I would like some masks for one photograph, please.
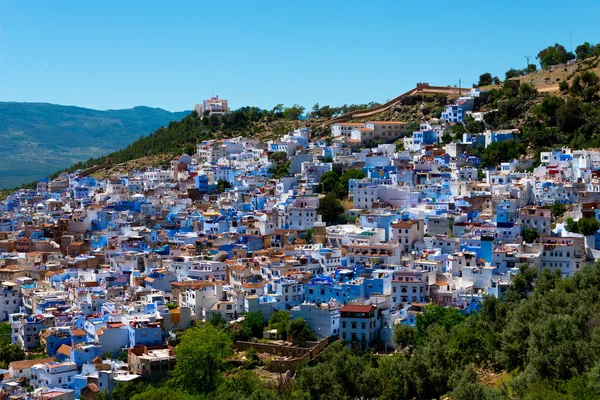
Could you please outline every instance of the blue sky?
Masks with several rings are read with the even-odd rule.
[[[173,111],[188,109],[213,93],[229,100],[233,108],[249,105],[271,108],[278,103],[311,106],[315,103],[337,105],[387,100],[411,88],[419,80],[441,85],[472,84],[483,71],[502,77],[510,67],[522,68],[526,65],[525,55],[535,56],[542,48],[558,42],[568,47],[571,33],[573,50],[581,42],[600,43],[600,28],[590,21],[600,12],[600,0],[584,0],[567,3],[548,0],[464,1],[460,2],[388,0],[252,1],[139,1],[135,0],[69,1],[7,1],[0,1],[0,101],[48,102],[101,109],[126,108],[141,105],[164,108]]]

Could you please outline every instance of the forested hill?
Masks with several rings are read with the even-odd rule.
[[[78,107],[41,103],[0,102],[0,184],[0,188],[12,187],[38,179],[82,160],[99,156],[124,147],[142,136],[150,133],[174,120],[180,120],[192,111],[170,112],[159,108],[139,107],[128,109],[102,111]]]

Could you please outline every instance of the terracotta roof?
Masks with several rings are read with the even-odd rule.
[[[9,368],[11,368],[14,370],[19,370],[31,368],[33,366],[39,364],[43,364],[53,362],[57,361],[56,360],[53,356],[49,358],[33,360],[14,361],[10,363]]]
[[[343,312],[363,313],[367,313],[370,312],[375,309],[375,307],[371,305],[345,305],[338,311]]]
[[[407,124],[405,122],[397,121],[368,121],[376,125],[403,125]]]
[[[73,336],[85,336],[87,332],[82,329],[72,329],[71,332]]]
[[[58,354],[62,354],[68,357],[70,357],[71,351],[71,347],[65,344],[62,344],[57,351]]]
[[[246,288],[252,288],[259,289],[264,287],[263,283],[253,283],[247,282],[241,285],[243,286],[241,287]]]

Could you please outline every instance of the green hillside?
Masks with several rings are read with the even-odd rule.
[[[41,178],[82,160],[103,155],[124,147],[139,138],[174,120],[180,120],[191,111],[173,113],[162,109],[145,107],[136,107],[131,109],[102,111],[70,106],[41,103],[0,102],[0,180],[0,188],[13,187]]]

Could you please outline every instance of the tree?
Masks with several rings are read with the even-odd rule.
[[[416,343],[416,332],[414,328],[404,324],[396,324],[394,327],[393,340],[396,345],[400,348],[412,348]]]
[[[485,386],[480,383],[477,374],[470,365],[463,370],[459,370],[452,374],[449,384],[452,388],[451,397],[452,399],[473,400],[486,400],[501,399],[500,394]]]
[[[525,82],[520,84],[519,91],[519,97],[524,100],[528,100],[533,98],[538,94],[537,90],[534,85]]]
[[[305,109],[304,107],[297,104],[295,104],[291,107],[287,108],[284,109],[283,114],[284,117],[290,119],[294,120],[298,120],[302,115]]]
[[[513,78],[519,77],[525,74],[524,73],[524,72],[525,71],[512,68],[506,72],[505,75],[506,80]]]
[[[279,152],[275,152],[271,153],[269,157],[271,161],[276,162],[283,162],[287,160],[288,156],[286,152],[282,151],[277,151]]]
[[[493,80],[492,79],[492,75],[489,73],[487,72],[480,75],[479,80],[477,86],[487,86],[492,84]]]
[[[287,332],[290,319],[290,315],[289,312],[281,310],[276,310],[272,315],[269,321],[269,329],[276,329],[278,334],[285,338],[287,337]]]
[[[339,342],[333,342],[318,356],[318,362],[314,367],[306,368],[300,368],[297,373],[296,384],[296,392],[297,398],[321,400],[372,398],[378,398],[383,384],[382,380],[383,376],[377,372],[375,360],[368,355],[362,356],[355,353]],[[393,372],[397,371],[396,367]]]
[[[565,47],[557,43],[553,46],[550,46],[545,49],[541,50],[536,57],[539,61],[542,68],[547,68],[554,65],[565,63],[575,58],[574,54],[570,52],[567,52]]]
[[[275,400],[279,398],[274,391],[266,387],[264,383],[260,379],[253,371],[241,371],[224,380],[212,397],[213,400],[234,400],[243,399],[266,400]]]
[[[232,354],[232,341],[225,331],[215,327],[211,324],[204,324],[200,327],[193,327],[184,331],[179,344],[175,349],[177,361],[173,374],[176,384],[181,388],[191,393],[208,393],[215,390],[221,378],[224,360]]]
[[[580,218],[577,222],[578,232],[583,235],[587,236],[592,235],[600,228],[600,224],[598,222],[595,218]]]
[[[256,312],[250,312],[244,314],[244,319],[241,324],[243,329],[244,336],[250,336],[258,338],[262,338],[264,328],[263,315],[258,311]]]
[[[166,386],[160,387],[149,387],[143,392],[136,394],[129,399],[134,400],[163,400],[167,398],[170,400],[192,400],[193,397],[189,396],[182,392],[178,391]]]
[[[452,142],[454,138],[447,130],[443,135],[442,134],[441,140],[444,145],[446,145]]]
[[[597,74],[592,71],[584,71],[574,77],[573,80],[570,91],[570,93],[583,99],[584,101],[589,102],[594,100],[598,98],[598,94],[600,90],[600,79]]]
[[[342,204],[338,198],[332,193],[329,193],[319,200],[319,206],[317,212],[321,215],[324,222],[328,224],[334,224],[344,220],[345,214],[344,216],[345,210]]]
[[[231,188],[232,188],[232,184],[227,180],[223,179],[219,179],[217,183],[217,192],[219,193],[223,193],[226,189]]]
[[[475,120],[472,116],[468,115],[466,119],[465,128],[466,132],[473,133],[471,134],[476,134],[483,133],[485,130],[485,124],[483,121],[479,121]]]
[[[527,243],[533,243],[537,240],[539,236],[538,232],[534,229],[528,227],[523,229],[523,234],[522,232],[523,240]]]
[[[136,395],[145,391],[149,387],[145,383],[139,380],[134,381],[118,382],[117,383],[110,395],[112,400],[130,400]]]
[[[576,47],[575,53],[577,60],[583,60],[594,55],[596,48],[596,46],[589,44],[591,43],[586,42]]]
[[[464,317],[459,310],[453,307],[444,307],[434,304],[426,305],[422,314],[417,314],[416,323],[416,337],[420,339],[424,337],[428,328],[433,325],[439,325],[447,331],[464,320]]]
[[[559,218],[563,216],[566,211],[566,207],[563,203],[555,202],[552,206],[548,207],[551,211],[553,217],[555,218]]]
[[[529,294],[533,291],[534,286],[534,282],[537,277],[537,269],[526,264],[521,264],[519,267],[519,272],[512,278],[510,286],[505,295],[505,301],[515,303],[527,298]]]
[[[316,339],[314,333],[310,329],[306,321],[302,318],[297,318],[290,321],[288,325],[288,336],[295,340],[302,341],[308,341]]]
[[[567,81],[563,81],[559,82],[559,90],[564,94],[568,93],[569,91],[569,85]]]
[[[303,239],[307,241],[308,243],[312,243],[312,239],[314,231],[314,229],[310,228],[312,229],[309,229],[305,232],[304,237]]]
[[[325,193],[323,194],[331,193],[338,194],[338,191],[341,191],[340,178],[336,172],[332,171],[329,171],[321,176],[317,190],[320,193]]]
[[[456,138],[461,136],[465,133],[467,132],[464,125],[461,123],[457,123],[452,127],[452,131],[455,137]]]
[[[311,110],[310,117],[315,118],[319,118],[320,116],[320,110],[319,103],[315,103],[312,108]]]

